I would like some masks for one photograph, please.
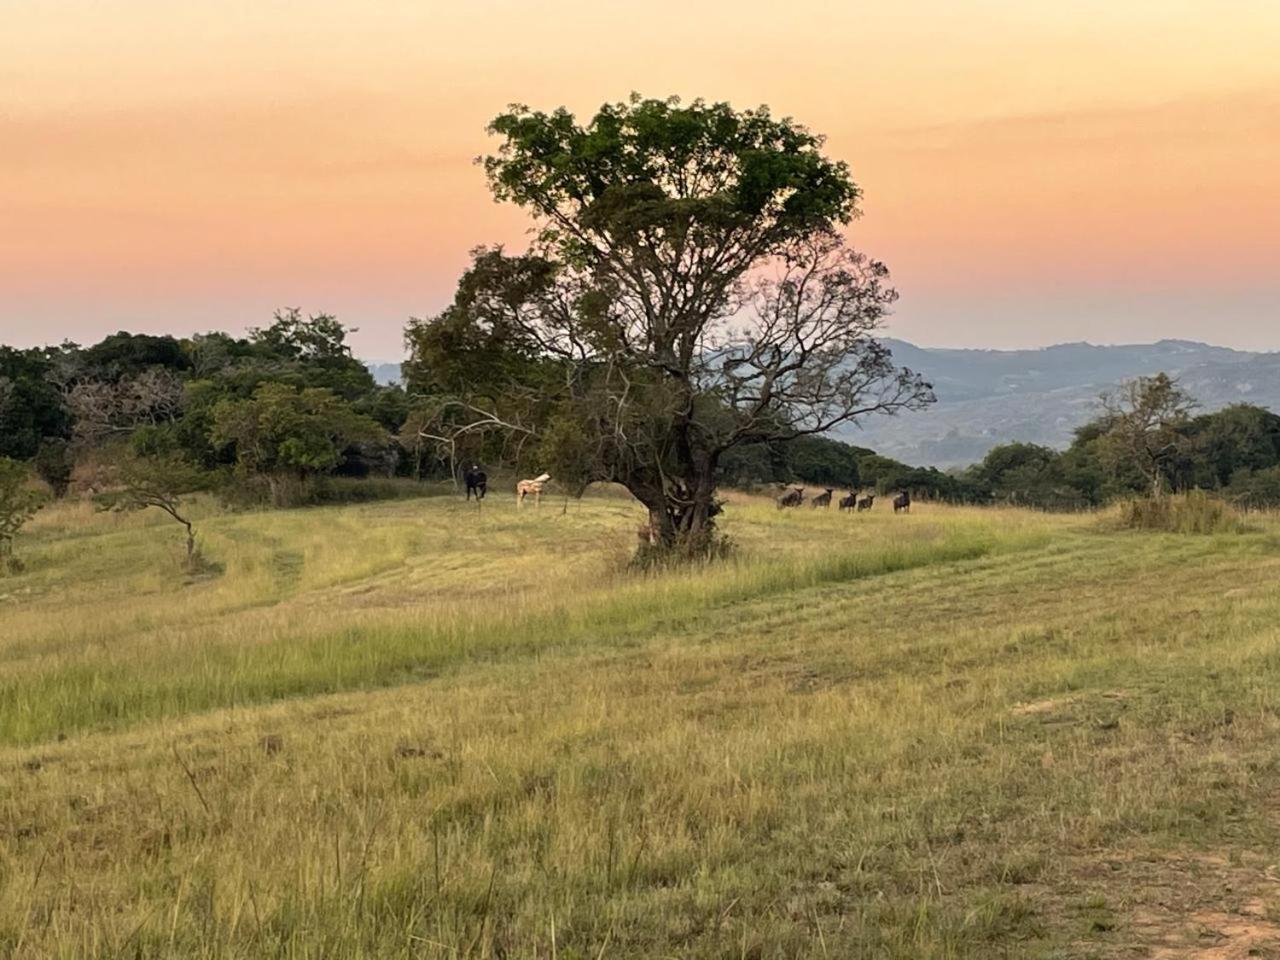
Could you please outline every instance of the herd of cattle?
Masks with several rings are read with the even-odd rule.
[[[838,507],[841,511],[850,510],[860,512],[871,509],[876,498],[872,493],[862,497],[852,492],[838,501]],[[805,500],[804,487],[794,487],[777,497],[776,504],[779,509],[799,507]],[[824,492],[812,497],[809,502],[812,508],[829,508],[835,488],[824,488]],[[892,500],[894,513],[909,512],[911,500],[908,491],[901,491]]]
[[[484,498],[487,491],[487,475],[478,464],[472,464],[462,470],[467,501],[474,497],[478,501]],[[519,481],[516,486],[517,502],[522,505],[526,497],[532,496],[539,504],[545,483],[550,480],[550,476],[544,473],[537,478]],[[865,511],[871,509],[876,497],[872,494],[860,497],[852,491],[837,502],[839,510]],[[805,500],[804,487],[794,487],[777,497],[776,504],[779,509],[799,507]],[[809,500],[811,508],[829,508],[835,488],[824,488],[824,492],[814,496]],[[901,491],[892,500],[894,513],[909,512],[911,500],[908,491]]]

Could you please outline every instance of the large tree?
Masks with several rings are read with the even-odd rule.
[[[1153,376],[1141,376],[1125,382],[1116,390],[1101,397],[1104,414],[1102,420],[1103,431],[1099,439],[1102,458],[1118,472],[1127,469],[1141,473],[1151,497],[1160,497],[1177,461],[1187,446],[1187,429],[1195,402],[1168,374],[1162,372]]]
[[[465,431],[481,421],[519,431],[536,430],[539,424],[575,423],[574,465],[580,476],[585,445],[591,479],[621,482],[648,508],[655,538],[665,546],[709,544],[719,506],[716,494],[717,465],[724,453],[742,444],[780,442],[823,431],[872,413],[919,406],[933,399],[927,383],[898,367],[875,336],[895,297],[883,265],[847,248],[838,230],[856,215],[859,192],[844,164],[824,156],[822,138],[764,108],[737,112],[727,104],[633,99],[604,107],[584,126],[563,108],[550,114],[515,105],[490,125],[501,144],[483,163],[495,197],[527,209],[537,224],[530,251],[514,257],[499,249],[479,250],[450,310],[411,331],[410,348],[434,331],[476,351],[499,379],[476,390],[452,377],[451,428]]]

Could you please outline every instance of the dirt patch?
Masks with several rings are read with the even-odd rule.
[[[1170,914],[1141,914],[1135,919],[1134,930],[1152,947],[1151,960],[1180,960],[1193,957],[1199,960],[1244,960],[1248,958],[1280,956],[1280,927],[1266,919],[1266,906],[1260,900],[1252,900],[1243,907],[1240,915],[1210,911],[1197,911],[1189,916],[1177,917]]]
[[[1280,958],[1280,925],[1275,908],[1280,889],[1268,872],[1267,858],[1249,855],[1233,860],[1217,855],[1196,852],[1180,856],[1158,855],[1110,860],[1105,868],[1114,885],[1126,886],[1122,898],[1131,905],[1118,916],[1120,936],[1101,955],[1148,960],[1246,960],[1250,958]]]
[[[1010,711],[1013,716],[1042,716],[1055,714],[1078,701],[1078,696],[1057,697],[1016,705]]]

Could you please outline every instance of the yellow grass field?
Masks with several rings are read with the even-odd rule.
[[[1143,958],[1280,956],[1280,520],[1256,516],[1243,534],[1204,536],[1119,532],[1103,518],[917,504],[909,516],[777,510],[767,501],[734,495],[723,524],[739,548],[725,564],[645,575],[627,572],[640,510],[609,492],[517,511],[509,497],[492,496],[481,510],[446,496],[294,511],[231,513],[200,503],[197,528],[209,571],[184,575],[180,529],[159,514],[114,515],[67,503],[44,510],[18,540],[26,571],[0,580],[0,957],[31,958],[912,958]]]

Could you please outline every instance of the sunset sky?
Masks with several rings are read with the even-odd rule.
[[[473,158],[490,147],[484,125],[510,101],[588,112],[631,91],[768,105],[828,136],[828,152],[848,162],[865,193],[864,216],[850,231],[856,245],[887,262],[903,295],[889,332],[926,345],[1025,346],[1065,341],[1128,342],[1178,336],[1249,348],[1280,349],[1280,6],[1276,0],[1072,0],[913,0],[831,3],[567,0],[335,0],[175,3],[171,0],[0,0],[0,342],[27,345],[71,339],[88,343],[115,329],[181,333],[262,325],[280,305],[334,313],[359,329],[355,349],[367,359],[399,359],[403,321],[443,307],[472,246],[492,242],[521,245],[527,220],[492,201]]]

